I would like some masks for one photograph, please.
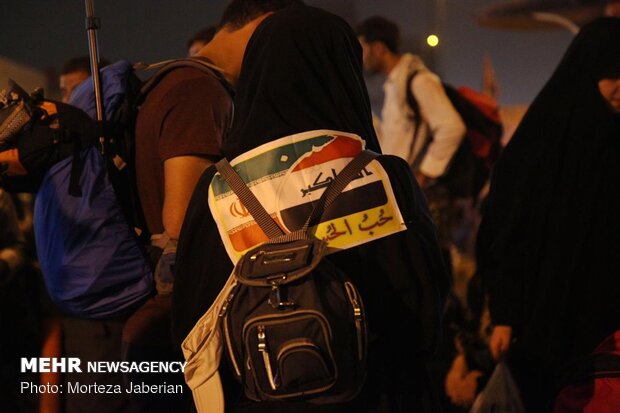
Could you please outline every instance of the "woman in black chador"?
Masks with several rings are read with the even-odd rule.
[[[489,288],[491,317],[495,326],[490,345],[495,356],[500,357],[509,349],[508,360],[519,383],[528,412],[551,412],[557,384],[570,363],[592,352],[601,341],[620,327],[620,19],[604,18],[585,26],[573,41],[557,69],[533,103],[497,165],[478,239],[479,268]]]
[[[387,172],[408,230],[330,255],[332,260],[357,282],[365,301],[369,332],[369,372],[365,386],[356,400],[346,405],[316,405],[299,402],[252,402],[245,400],[236,383],[225,376],[228,369],[224,356],[220,367],[228,409],[237,412],[413,412],[434,412],[424,369],[424,359],[434,346],[441,304],[448,286],[448,280],[436,239],[435,230],[422,196],[406,163],[396,157],[382,156],[377,159]],[[228,160],[266,143],[299,132],[326,129],[353,133],[365,139],[367,150],[380,151],[372,124],[370,107],[361,67],[361,47],[352,29],[340,18],[317,8],[298,6],[271,15],[259,26],[247,47],[239,80],[233,129],[221,148]],[[215,168],[209,168],[201,178],[188,209],[178,248],[173,315],[175,334],[179,341],[185,337],[198,319],[209,307],[224,284],[232,269],[207,203],[209,185],[215,173]]]

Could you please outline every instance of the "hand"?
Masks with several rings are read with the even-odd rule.
[[[172,252],[168,252],[164,251],[160,258],[154,275],[157,291],[159,295],[164,295],[172,293],[173,286],[174,282],[175,272],[176,250]]]
[[[512,327],[504,325],[496,325],[493,329],[489,343],[490,350],[493,357],[495,361],[499,361],[508,351],[510,347],[512,338]]]
[[[476,370],[469,370],[466,364],[464,355],[459,355],[454,359],[450,370],[446,376],[445,383],[445,390],[452,403],[458,406],[467,408],[472,405],[477,395],[478,379],[484,374],[480,371]]]

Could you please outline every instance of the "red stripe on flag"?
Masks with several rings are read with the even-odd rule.
[[[309,156],[301,161],[291,172],[294,172],[323,163],[341,158],[348,158],[356,156],[360,152],[362,151],[362,143],[360,140],[345,136],[335,136],[335,139],[328,143],[319,152],[314,152]]]

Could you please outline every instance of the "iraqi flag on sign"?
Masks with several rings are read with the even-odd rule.
[[[254,149],[234,159],[231,164],[264,207],[285,231],[289,232],[300,228],[309,216],[315,203],[335,177],[364,147],[364,141],[356,135],[341,132],[323,130],[302,133],[279,139]],[[319,225],[314,230],[317,237],[327,240],[330,251],[348,248],[406,229],[387,176],[378,162],[372,160],[346,188],[324,215]],[[209,194],[209,205],[229,255],[234,263],[247,250],[267,240],[266,236],[224,180],[217,173],[211,184]]]

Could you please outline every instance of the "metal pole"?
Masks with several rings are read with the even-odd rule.
[[[104,121],[104,113],[99,68],[99,61],[97,37],[97,30],[100,26],[100,20],[94,16],[94,9],[93,0],[85,0],[86,14],[86,28],[88,37],[91,72],[92,79],[95,97],[97,121]],[[105,138],[100,135],[99,140],[101,153],[105,154]]]

